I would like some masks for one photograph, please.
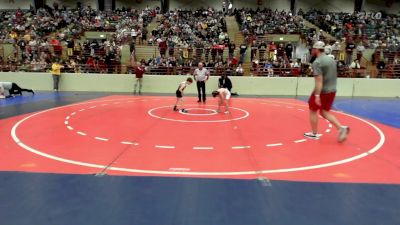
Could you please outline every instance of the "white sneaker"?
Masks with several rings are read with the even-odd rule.
[[[305,133],[304,136],[305,137],[306,137],[310,139],[318,140],[322,135],[311,132],[307,132],[309,133]]]
[[[347,138],[347,137],[350,132],[350,128],[347,126],[342,126],[339,131],[339,135],[337,139],[339,143],[340,143],[344,142]]]

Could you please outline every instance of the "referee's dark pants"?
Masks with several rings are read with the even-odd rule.
[[[205,102],[206,100],[206,90],[205,81],[197,81],[197,87],[198,95],[198,99],[199,103],[201,101]]]

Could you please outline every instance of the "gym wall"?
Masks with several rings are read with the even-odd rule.
[[[314,80],[311,78],[284,77],[280,78],[256,77],[231,77],[232,82],[234,87],[232,92],[237,92],[242,95],[298,96],[306,96],[310,94],[314,86]],[[60,91],[80,91],[103,92],[132,92],[135,80],[133,75],[101,74],[65,74],[61,76]],[[400,96],[400,79],[364,79],[340,78],[338,81],[338,96],[351,97],[393,97]],[[52,91],[52,76],[48,73],[22,73],[0,72],[0,81],[6,81],[18,83],[22,87],[32,88],[39,91]],[[161,75],[146,75],[143,82],[143,93],[174,93],[179,83],[185,80],[187,76]],[[218,77],[212,77],[207,85],[207,92],[210,94],[212,90],[217,88]],[[192,94],[196,93],[196,86],[194,84],[186,90],[188,94]]]
[[[14,1],[6,0],[1,0],[0,3],[0,9],[19,9],[17,8],[24,9],[29,9],[30,7],[30,5],[34,5],[34,1],[32,0],[12,0]]]

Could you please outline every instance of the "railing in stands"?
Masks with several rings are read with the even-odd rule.
[[[113,74],[135,74],[135,68],[115,63],[108,65],[103,64],[99,65],[98,64],[92,65],[82,64],[73,66],[65,65],[61,73],[90,73]],[[400,79],[400,64],[398,65],[392,65],[385,69],[379,70],[376,76],[371,76],[371,71],[365,68],[357,69],[350,69],[346,67],[338,69],[338,77],[347,78],[375,78],[396,79]],[[262,68],[253,68],[252,75],[260,77],[264,76],[275,77],[289,77],[312,76],[307,66],[296,68],[272,68],[268,69]],[[145,74],[150,75],[191,75],[197,67],[191,66],[178,66],[174,67],[160,66],[148,66]],[[51,68],[50,64],[37,66],[29,64],[16,65],[10,64],[0,65],[0,72],[50,72]],[[206,68],[210,71],[210,76],[219,76],[223,75],[234,76],[249,75],[247,74],[241,74],[236,72],[236,68],[232,67],[221,66],[219,67]]]

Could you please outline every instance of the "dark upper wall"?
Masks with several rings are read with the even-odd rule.
[[[342,12],[352,12],[354,8],[354,1],[350,0],[297,0],[296,9],[301,8],[305,10],[313,8],[331,11]],[[170,0],[170,8],[173,9],[180,8],[193,9],[203,7],[211,7],[221,9],[222,7],[222,0]],[[390,13],[400,13],[400,0],[365,0],[364,10],[369,11],[373,11],[384,10]],[[151,7],[160,6],[159,0],[116,0],[116,8],[128,7],[143,8],[147,6]],[[13,4],[7,0],[2,0],[0,3],[0,9],[15,9],[20,8],[25,9],[29,9],[30,4],[34,4],[32,0],[15,0]],[[261,0],[262,4],[261,7],[268,7],[274,9],[281,9],[290,10],[290,0]],[[245,1],[241,0],[233,0],[233,6],[237,8],[247,7],[250,8],[258,8],[257,0],[249,0]],[[46,0],[47,4],[51,5],[55,2],[58,2],[60,6],[64,5],[68,7],[75,7],[78,0]],[[94,8],[97,8],[97,0],[81,0],[82,4],[89,5]],[[387,1],[393,1],[392,5],[388,7],[385,3]]]

